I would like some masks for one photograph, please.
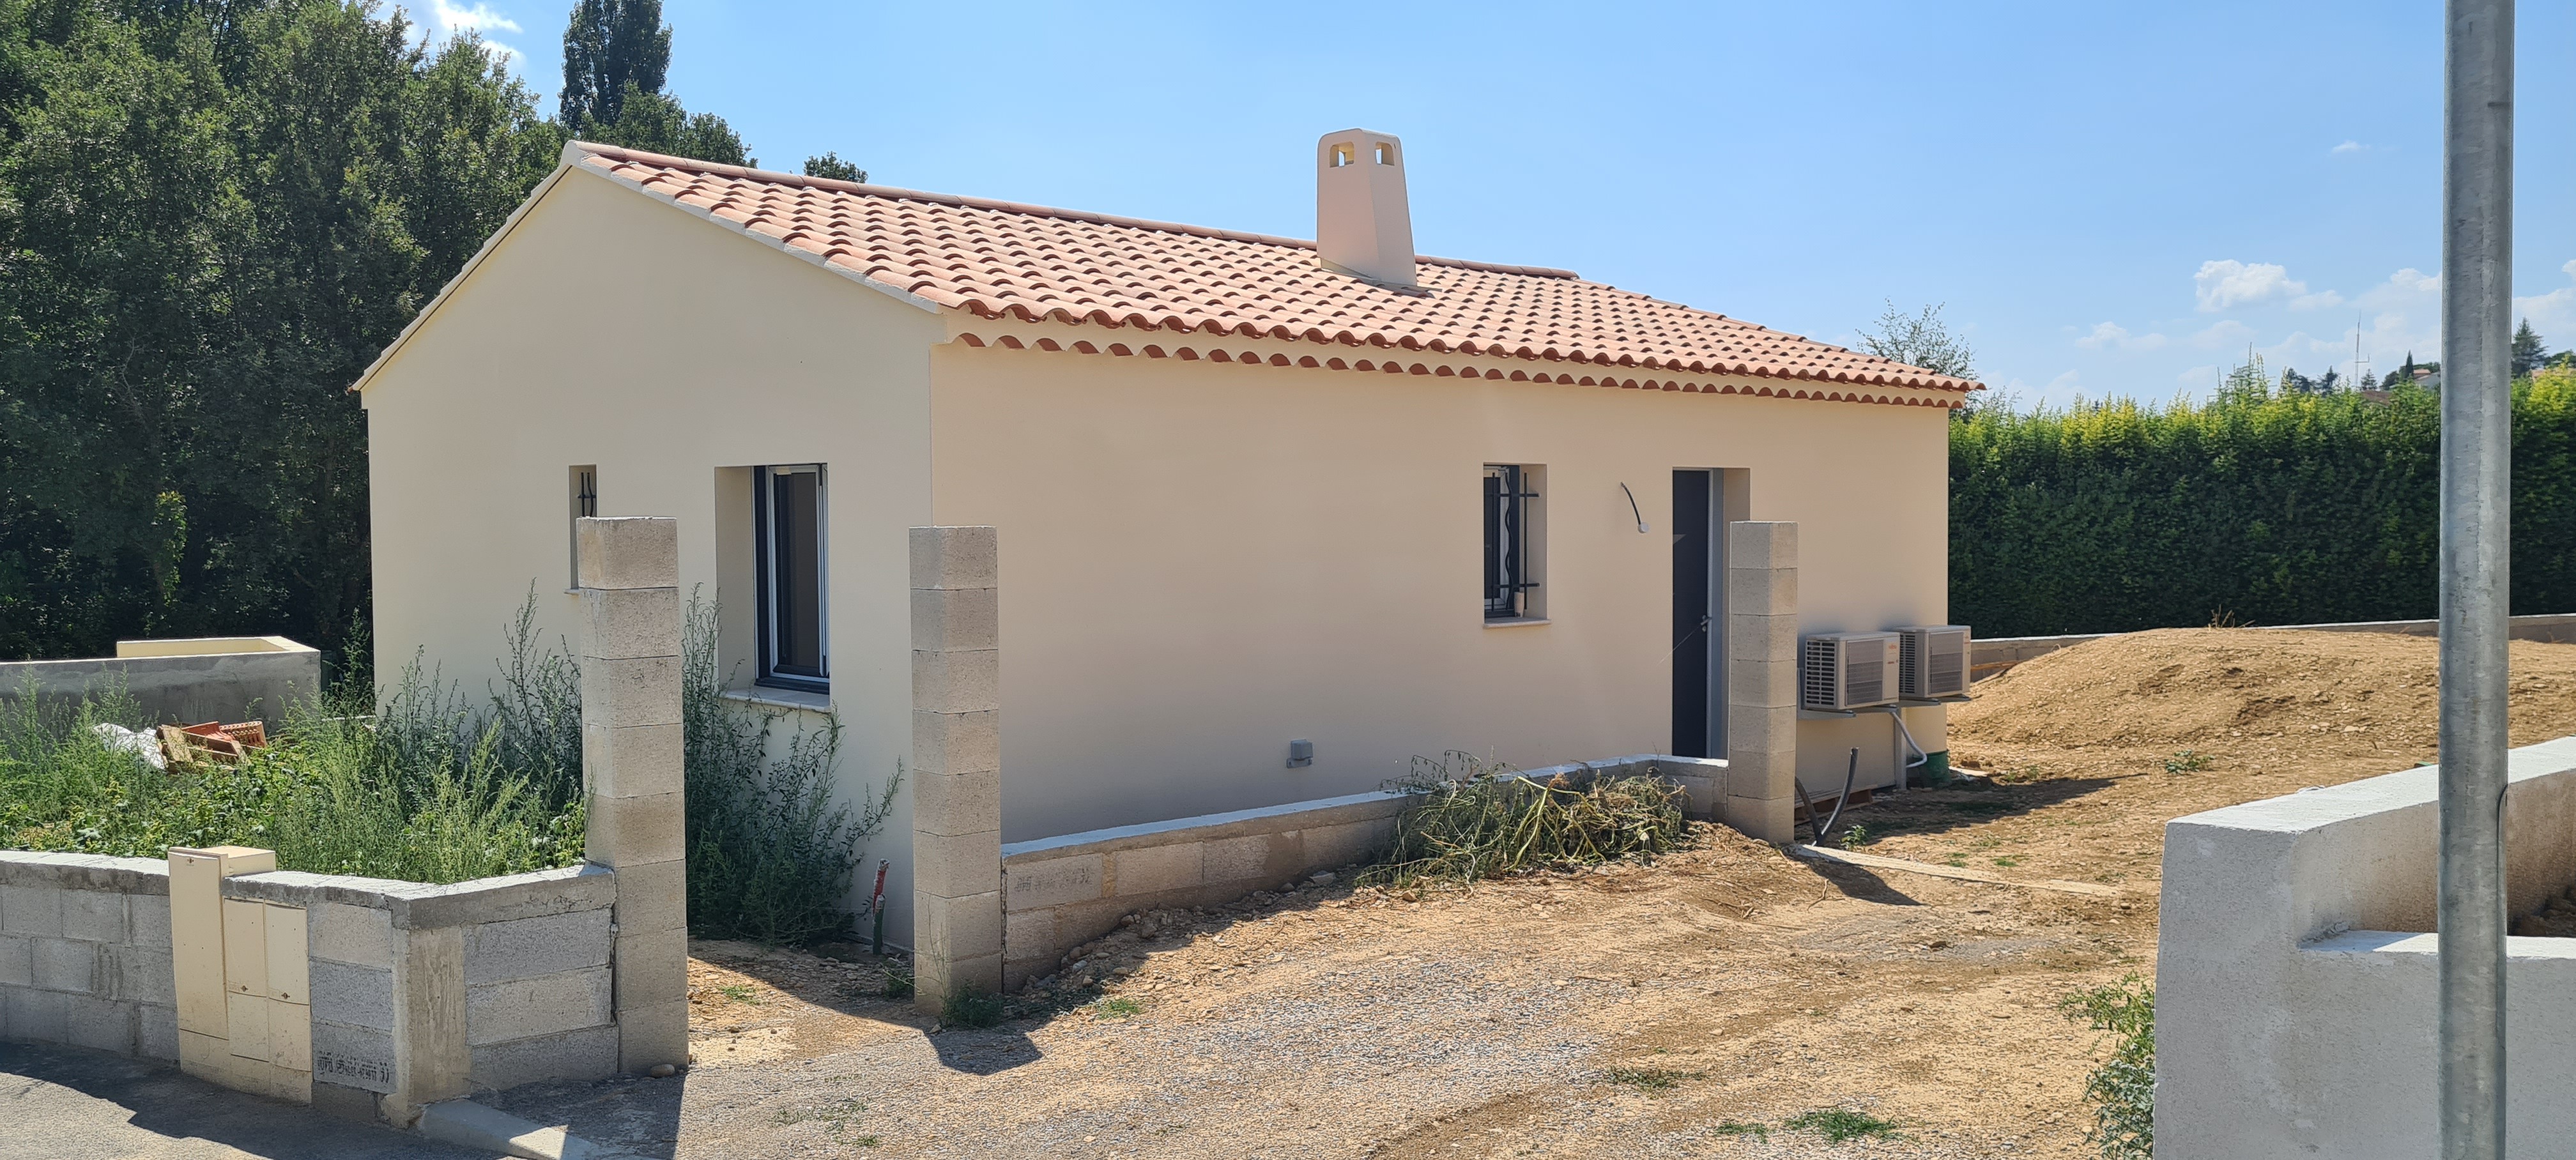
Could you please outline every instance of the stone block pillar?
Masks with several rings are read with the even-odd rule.
[[[586,858],[616,871],[613,1009],[619,1032],[619,1067],[629,1071],[687,1062],[687,959],[681,699],[681,633],[675,520],[667,518],[582,518],[577,523],[578,579],[585,626],[580,657],[584,739],[583,763],[588,812]]]
[[[1720,818],[1726,824],[1767,842],[1784,843],[1793,840],[1798,688],[1797,524],[1788,522],[1735,522],[1727,525],[1728,768]]]
[[[912,826],[916,1008],[926,1013],[938,1013],[951,995],[967,989],[998,993],[1003,983],[1003,919],[1000,868],[998,681],[997,529],[989,527],[918,527],[910,530],[913,707]]]

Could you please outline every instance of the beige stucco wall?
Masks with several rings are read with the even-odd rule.
[[[949,344],[933,353],[936,521],[1000,528],[1006,841],[1352,792],[1404,773],[1409,756],[1459,748],[1527,767],[1669,747],[1671,476],[1677,467],[1748,470],[1751,519],[1800,523],[1802,630],[1813,632],[1941,622],[1946,607],[1946,412],[1938,409],[1262,367]],[[1480,613],[1480,469],[1486,462],[1544,465],[1546,624],[1487,628]],[[1839,783],[1848,746],[1862,748],[1862,785],[1888,782],[1895,749],[1888,720],[1804,722],[1801,769],[1812,790]],[[1909,719],[1927,747],[1941,749],[1939,710],[1916,710]],[[1316,743],[1312,768],[1283,768],[1290,738]],[[1638,533],[1622,483],[1633,489],[1653,532]]]
[[[881,786],[910,752],[906,530],[929,516],[928,351],[942,331],[930,314],[579,170],[563,175],[365,386],[371,446],[376,635],[380,673],[390,681],[417,648],[478,699],[504,645],[502,629],[534,584],[544,632],[578,643],[578,607],[568,589],[568,468],[597,464],[600,515],[675,516],[680,522],[682,585],[745,611],[753,600],[742,579],[720,586],[718,540],[748,540],[749,509],[739,467],[816,461],[829,465],[832,683],[846,729],[839,785],[848,801]],[[898,812],[867,853],[908,864],[909,812]],[[729,653],[747,654],[746,633],[728,633]]]

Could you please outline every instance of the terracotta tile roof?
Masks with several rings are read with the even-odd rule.
[[[894,291],[978,316],[1569,362],[1703,375],[1733,375],[1963,392],[1983,388],[1970,382],[1585,280],[1570,271],[1421,257],[1418,290],[1408,293],[1321,268],[1309,241],[769,172],[576,142],[565,156],[625,185],[687,205]]]

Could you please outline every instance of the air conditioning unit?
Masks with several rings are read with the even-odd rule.
[[[1820,634],[1801,638],[1801,701],[1804,708],[1818,710],[1848,710],[1893,703],[1898,697],[1897,660],[1899,641],[1897,634],[1886,632]]]
[[[1903,698],[1924,700],[1967,696],[1969,688],[1970,629],[1964,625],[1900,627],[1894,631],[1900,637],[1898,690]]]

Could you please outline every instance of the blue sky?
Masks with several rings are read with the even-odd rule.
[[[734,123],[765,167],[788,169],[829,148],[888,184],[1289,235],[1312,236],[1312,149],[1319,134],[1360,124],[1404,137],[1418,248],[1427,253],[1570,268],[1597,280],[1845,345],[1884,308],[1939,303],[1977,349],[1979,372],[2023,402],[2204,392],[2251,347],[2273,368],[2350,370],[2356,333],[2375,374],[2438,351],[2441,23],[2438,3],[2067,5],[1873,3],[1699,4],[898,5],[830,0],[664,0],[676,39],[669,91]],[[2562,68],[2576,17],[2566,5],[2523,5],[2518,103],[2517,296],[2552,348],[2576,345],[2576,71]],[[433,28],[474,27],[508,48],[551,112],[567,0],[436,0],[413,12]]]

